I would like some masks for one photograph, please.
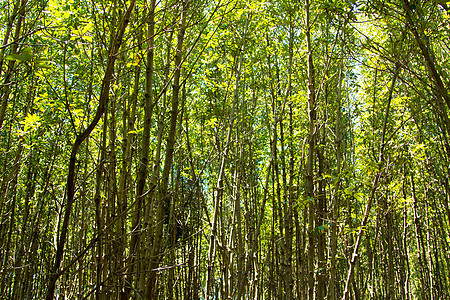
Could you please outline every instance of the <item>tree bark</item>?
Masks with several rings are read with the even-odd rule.
[[[386,143],[385,137],[391,102],[395,86],[396,80],[400,72],[400,65],[396,63],[394,72],[391,84],[389,90],[387,103],[381,137],[379,155],[378,161],[379,167],[372,185],[371,193],[370,193],[365,210],[363,219],[360,226],[357,237],[354,247],[347,276],[343,298],[343,300],[349,300],[350,284],[353,280],[353,274],[358,257],[359,253],[359,247],[361,242],[362,236],[366,226],[369,219],[369,215],[378,185],[379,181],[383,174],[383,171],[385,159],[384,155]]]
[[[174,148],[179,106],[179,101],[180,81],[183,58],[183,45],[186,29],[186,21],[189,4],[189,0],[184,0],[182,4],[181,19],[179,27],[175,57],[175,71],[173,80],[172,99],[172,104],[170,116],[170,125],[166,145],[166,150],[164,163],[158,195],[158,203],[156,203],[157,210],[156,217],[156,226],[152,248],[150,259],[151,260],[150,267],[150,277],[148,281],[146,294],[148,299],[154,299],[157,295],[157,290],[156,279],[158,271],[156,270],[159,264],[162,251],[161,244],[163,233],[165,203],[170,196],[168,195],[169,177],[173,161]]]
[[[129,298],[132,288],[135,284],[136,277],[134,276],[137,257],[139,241],[142,234],[141,228],[142,208],[146,194],[145,190],[149,164],[150,136],[152,118],[154,105],[153,100],[153,67],[154,45],[154,24],[155,0],[151,0],[150,5],[149,12],[147,21],[148,25],[148,35],[146,75],[144,110],[144,116],[142,142],[136,184],[136,194],[135,192],[136,204],[132,215],[131,236],[129,246],[129,257],[127,267],[128,276],[126,280],[127,284],[121,296],[124,300]],[[149,190],[153,190],[152,186]],[[142,276],[143,274],[138,274]]]
[[[310,300],[314,299],[315,278],[314,274],[315,256],[314,224],[315,208],[314,177],[315,152],[316,134],[316,110],[315,87],[315,71],[313,61],[313,57],[311,41],[310,10],[310,0],[305,0],[305,31],[307,51],[307,67],[308,89],[308,110],[309,122],[308,145],[308,154],[306,166],[305,191],[308,204],[308,299]]]
[[[109,97],[110,85],[114,70],[114,66],[120,46],[121,46],[123,37],[136,0],[132,0],[125,14],[120,23],[118,28],[110,50],[107,66],[102,82],[102,87],[99,99],[99,102],[95,116],[87,128],[77,136],[71,150],[66,187],[67,191],[67,198],[62,227],[57,243],[55,258],[47,288],[46,297],[47,300],[51,300],[53,299],[57,281],[61,274],[60,271],[60,267],[63,257],[66,240],[68,231],[68,227],[73,204],[75,200],[75,188],[76,158],[78,150],[82,143],[90,134],[97,125],[107,106]]]
[[[0,89],[0,130],[2,130],[2,126],[5,118],[8,100],[10,94],[11,82],[11,78],[16,60],[11,60],[8,64],[8,68],[5,75],[4,83]],[[18,2],[17,1],[11,19],[11,24],[17,15],[17,23],[15,29],[14,37],[14,41],[11,47],[11,54],[17,54],[18,43],[22,29],[23,23],[25,17],[27,0],[22,0],[20,3],[20,7],[17,6]],[[7,47],[2,47],[0,59],[0,75],[1,73],[4,57],[4,52]],[[8,28],[10,31],[12,27],[8,27],[4,40],[5,45],[7,41],[9,36]]]
[[[243,59],[246,41],[247,32],[250,21],[250,17],[248,15],[247,18],[240,50],[240,57],[236,74],[234,96],[231,111],[225,147],[222,154],[218,175],[214,198],[214,213],[209,243],[207,265],[208,263],[207,271],[205,297],[208,300],[212,292],[212,287],[214,283],[214,271],[215,249],[217,241],[217,232],[220,210],[220,204],[223,197],[223,179],[225,170],[225,166],[229,151],[235,117],[235,112],[238,100],[239,100],[239,94],[240,74],[243,63]]]

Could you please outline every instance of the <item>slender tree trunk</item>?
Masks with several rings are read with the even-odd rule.
[[[413,173],[411,171],[410,179],[413,201],[413,208],[414,218],[415,234],[417,246],[417,256],[419,264],[420,272],[420,276],[422,284],[421,295],[422,299],[430,299],[431,293],[431,289],[429,280],[426,256],[423,241],[422,227],[421,226],[420,217],[418,211],[414,177]]]
[[[403,215],[403,231],[402,238],[403,236],[402,243],[404,260],[406,264],[406,271],[404,285],[402,289],[404,292],[404,299],[408,300],[411,299],[410,280],[410,269],[409,258],[407,238],[408,236],[408,208],[406,204],[405,205]],[[403,198],[407,200],[407,190],[406,192],[407,179],[406,174],[404,174],[403,183]]]
[[[358,258],[359,252],[359,248],[361,241],[364,229],[369,219],[369,215],[378,185],[380,179],[383,174],[383,165],[385,161],[384,153],[385,149],[385,138],[387,125],[390,109],[391,102],[396,81],[397,78],[400,72],[400,64],[396,63],[395,69],[389,91],[386,110],[384,120],[381,138],[380,145],[379,157],[378,162],[380,166],[372,185],[372,187],[365,210],[363,219],[361,222],[360,228],[358,232],[351,259],[344,291],[343,300],[348,300],[349,298],[350,284],[353,279],[353,274],[355,267],[356,262]]]
[[[108,121],[107,118],[107,107],[103,118],[103,123],[102,138],[96,173],[95,193],[94,197],[95,211],[95,215],[96,231],[98,235],[103,229],[103,211],[101,201],[102,196],[104,164],[106,157],[107,126]],[[96,265],[96,289],[95,294],[96,300],[100,299],[102,292],[102,284],[103,262],[103,244],[104,242],[102,238],[99,238],[97,242]]]
[[[155,0],[151,0],[150,4],[148,18],[148,37],[147,53],[146,76],[144,114],[142,142],[138,170],[136,184],[136,192],[135,196],[136,200],[135,208],[133,212],[131,230],[131,235],[129,247],[129,257],[127,267],[128,276],[126,280],[127,284],[120,298],[124,300],[129,298],[132,288],[138,280],[138,276],[134,276],[137,257],[139,250],[139,240],[142,234],[141,229],[141,218],[144,199],[147,194],[145,190],[149,164],[150,136],[152,118],[154,105],[153,100],[153,67],[154,45],[154,27],[155,23],[154,18],[155,4]],[[154,187],[150,187],[150,191],[153,190]],[[142,273],[138,275],[144,276]]]
[[[428,43],[428,38],[424,33],[420,31],[421,22],[425,22],[421,14],[420,9],[415,10],[412,6],[409,0],[403,0],[405,7],[406,19],[409,24],[408,28],[411,30],[424,58],[432,79],[434,83],[435,87],[446,103],[448,108],[450,108],[450,96],[441,77],[441,75],[437,68],[437,64],[430,50]],[[412,13],[413,11],[418,18],[419,19],[414,20]]]
[[[250,22],[250,18],[248,15],[246,22],[242,42],[238,67],[236,71],[235,88],[233,101],[225,146],[222,155],[219,170],[216,189],[214,197],[214,212],[213,221],[211,225],[211,233],[209,242],[208,257],[207,261],[208,265],[207,270],[205,298],[208,299],[212,293],[212,288],[214,284],[214,277],[215,251],[218,228],[218,222],[220,217],[220,206],[223,196],[223,178],[225,170],[225,165],[229,150],[232,135],[232,131],[235,118],[235,112],[238,100],[239,100],[239,93],[240,75],[243,62],[247,31]]]
[[[148,197],[148,203],[145,207],[144,212],[144,224],[147,224],[147,229],[146,233],[143,237],[143,243],[150,245],[153,240],[155,226],[155,208],[154,201],[156,192],[155,188],[158,184],[160,178],[161,158],[161,153],[163,142],[167,105],[167,95],[166,91],[168,86],[172,79],[169,78],[170,65],[172,61],[171,50],[173,46],[172,43],[174,30],[171,30],[166,43],[167,49],[166,56],[166,60],[164,71],[164,89],[162,92],[162,103],[160,107],[157,125],[158,130],[157,135],[156,148],[154,152],[152,171],[150,184],[151,188]],[[150,262],[147,260],[151,255],[152,248],[149,246],[143,248],[140,252],[140,270],[148,270]],[[140,287],[142,291],[146,291],[148,276],[141,275],[140,280]]]
[[[325,131],[322,137],[321,147],[317,149],[318,165],[318,173],[317,175],[320,180],[318,184],[317,207],[316,227],[317,233],[317,255],[318,261],[317,284],[317,299],[324,299],[326,294],[326,258],[325,253],[326,232],[324,229],[326,217],[326,202],[325,179],[322,177],[325,173],[325,160],[324,156],[325,138]]]
[[[128,201],[128,197],[130,186],[130,170],[133,163],[133,151],[132,146],[134,139],[134,134],[132,134],[135,128],[137,101],[141,69],[138,64],[134,70],[134,76],[133,91],[128,100],[128,107],[124,107],[123,118],[123,123],[122,134],[123,138],[122,143],[122,149],[123,157],[120,175],[119,183],[117,213],[119,217],[116,226],[116,238],[118,242],[116,269],[120,270],[124,268],[124,259],[126,243],[125,235],[126,231],[126,220],[123,214],[126,210]],[[125,284],[124,279],[121,275],[118,279],[118,295],[124,294],[124,288]],[[141,38],[138,38],[138,43],[140,43]]]
[[[386,224],[387,230],[386,234],[387,238],[388,265],[388,299],[392,299],[392,300],[396,299],[395,288],[396,284],[395,280],[394,261],[394,248],[393,241],[394,237],[393,218],[393,214],[390,205],[388,205],[386,211],[387,211],[386,216]],[[389,198],[385,199],[389,202]]]
[[[339,218],[340,206],[340,198],[342,163],[342,132],[341,134],[342,126],[341,122],[342,116],[342,104],[341,100],[342,94],[343,66],[343,59],[344,61],[343,53],[344,39],[345,35],[343,30],[341,45],[340,61],[339,68],[338,83],[336,95],[337,106],[336,111],[335,136],[336,136],[336,177],[334,187],[334,192],[332,196],[331,231],[330,244],[331,242],[330,256],[331,260],[329,286],[328,292],[329,300],[334,300],[338,299],[338,294],[336,290],[337,273],[337,263],[336,259],[338,234],[339,228],[337,223]]]
[[[315,251],[314,230],[315,204],[316,199],[314,192],[314,167],[315,161],[314,157],[315,153],[316,133],[316,110],[315,87],[315,73],[313,61],[313,56],[311,42],[310,9],[310,0],[305,0],[305,31],[307,50],[307,67],[308,89],[308,107],[309,123],[308,146],[308,155],[306,167],[305,190],[306,196],[308,203],[308,299],[314,299],[314,292],[315,284],[314,271]]]
[[[158,291],[156,283],[156,279],[158,271],[156,270],[159,264],[160,258],[162,252],[161,243],[163,235],[164,214],[166,198],[168,197],[169,176],[172,167],[176,132],[179,107],[179,101],[180,81],[183,56],[183,45],[186,28],[186,17],[189,4],[189,0],[184,0],[182,6],[181,19],[178,32],[176,53],[175,54],[175,70],[173,82],[172,99],[172,105],[170,117],[170,125],[166,145],[165,159],[162,173],[161,182],[158,193],[158,198],[156,218],[156,226],[150,259],[151,260],[150,267],[151,271],[147,287],[146,295],[148,299],[155,299]]]
[[[293,207],[293,201],[294,197],[293,193],[294,171],[294,161],[295,159],[292,140],[294,139],[293,124],[292,102],[290,101],[292,86],[293,51],[293,44],[295,35],[291,10],[289,14],[290,23],[289,28],[289,50],[288,73],[288,79],[285,103],[289,102],[289,150],[289,183],[286,179],[287,173],[283,154],[283,165],[284,173],[283,171],[284,197],[284,216],[285,214],[284,225],[285,234],[284,241],[284,251],[285,255],[284,259],[285,271],[285,279],[284,281],[285,285],[286,299],[290,300],[294,298],[293,290],[294,286],[294,279],[292,269],[292,255],[293,233],[292,215]],[[284,153],[284,146],[282,146],[283,151]]]
[[[14,6],[10,16],[8,19],[4,33],[5,33],[3,39],[2,46],[0,49],[0,75],[2,74],[3,70],[3,66],[5,54],[10,36],[13,28],[13,24],[17,16],[20,16],[19,12],[19,8],[21,10],[25,7],[26,1],[18,0],[14,3]],[[13,47],[17,47],[17,43],[13,43],[12,45]],[[15,37],[15,41],[17,41],[17,37]],[[12,50],[11,53],[15,53]],[[20,23],[17,24],[20,26]]]
[[[4,83],[0,89],[0,129],[1,131],[6,114],[7,105],[11,87],[11,78],[16,60],[9,60],[8,67],[5,76]],[[15,28],[14,39],[11,48],[11,54],[17,54],[18,43],[22,30],[23,23],[25,18],[27,0],[22,0],[20,3],[20,8],[15,6],[12,18],[11,19],[11,23],[14,21],[12,21],[18,14],[17,21]],[[2,68],[5,48],[2,47],[2,52],[0,58],[0,71]],[[7,31],[5,37],[5,44],[7,40],[9,35]],[[17,1],[16,5],[19,3]]]
[[[22,160],[24,156],[24,141],[20,139],[16,152],[16,154],[8,180],[3,183],[6,183],[5,190],[5,199],[9,198],[10,205],[8,210],[10,211],[9,226],[5,226],[8,230],[6,241],[6,243],[0,246],[5,248],[4,256],[1,267],[2,275],[1,279],[0,292],[2,293],[6,293],[4,290],[5,286],[7,273],[6,268],[7,259],[11,250],[11,243],[17,244],[12,239],[15,227],[16,227],[15,221],[16,209],[19,210],[21,206],[21,198],[17,204],[18,188],[18,182],[22,165]],[[16,293],[19,283],[21,271],[19,265],[22,259],[24,249],[21,247],[24,247],[25,235],[22,238],[22,243],[15,247],[19,247],[18,253],[15,253],[15,258],[13,264],[14,272],[18,278],[14,276],[14,280],[10,279],[13,283],[13,290],[12,288],[13,298],[18,294]],[[25,102],[26,104],[23,114],[23,118],[25,119],[30,111],[33,112],[33,102],[35,94],[35,78],[32,76],[29,83]],[[22,221],[22,235],[27,227],[25,227],[29,214],[29,200],[30,200],[26,194],[25,207],[25,213],[26,217]],[[33,157],[34,153],[33,148],[30,153],[31,160]],[[33,164],[31,162],[29,168],[31,168]],[[26,190],[28,190],[30,195],[30,187]],[[22,290],[18,292],[21,294]]]
[[[94,118],[86,129],[80,134],[76,138],[71,151],[68,170],[67,185],[67,199],[62,227],[60,234],[58,237],[56,253],[51,275],[50,276],[46,294],[46,300],[52,300],[53,298],[57,281],[61,274],[60,271],[60,267],[63,257],[71,211],[75,198],[75,188],[76,158],[78,150],[82,143],[90,134],[97,125],[107,106],[109,97],[110,84],[114,70],[114,66],[118,51],[119,51],[126,28],[136,0],[132,0],[126,12],[119,25],[110,50],[106,71],[102,81],[102,87],[99,99],[99,104]]]

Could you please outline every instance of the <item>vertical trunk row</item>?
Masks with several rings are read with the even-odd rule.
[[[329,272],[330,276],[329,281],[328,295],[330,300],[334,300],[338,299],[338,296],[336,284],[338,279],[337,276],[337,262],[336,258],[337,252],[338,232],[339,230],[338,223],[340,212],[340,205],[341,173],[343,168],[342,163],[342,143],[342,115],[342,81],[344,80],[343,75],[343,67],[344,55],[343,57],[345,31],[343,29],[338,71],[338,83],[336,93],[336,105],[337,103],[336,112],[335,130],[336,142],[335,140],[336,148],[336,175],[334,185],[334,192],[332,196],[331,221],[330,252],[330,268]]]
[[[212,288],[215,281],[214,277],[215,269],[214,264],[215,266],[216,247],[218,238],[218,229],[219,221],[222,217],[220,214],[220,207],[223,196],[223,191],[224,187],[223,183],[225,170],[225,166],[229,151],[235,117],[235,112],[239,98],[239,90],[241,70],[242,69],[247,32],[251,17],[247,16],[240,49],[240,55],[236,72],[233,102],[231,110],[229,123],[226,140],[224,146],[221,157],[217,180],[217,183],[214,196],[214,210],[213,221],[211,225],[211,233],[209,243],[207,264],[206,285],[205,298],[208,299],[212,293]]]
[[[125,267],[124,260],[126,245],[126,218],[125,214],[128,204],[128,191],[130,187],[131,175],[131,167],[133,164],[133,150],[132,145],[134,141],[134,136],[136,117],[137,101],[139,89],[139,83],[141,71],[139,64],[134,67],[134,80],[131,94],[128,98],[128,103],[124,102],[123,106],[122,147],[123,158],[122,161],[119,179],[119,185],[117,199],[117,213],[118,217],[115,230],[118,246],[116,250],[116,269],[121,270]],[[117,282],[117,294],[116,298],[119,298],[125,285],[124,277],[120,276]],[[141,33],[138,33],[137,43],[140,44],[142,39]]]
[[[3,45],[7,44],[14,19],[17,18],[13,40],[11,47],[11,54],[17,54],[19,39],[22,33],[23,24],[25,17],[27,0],[18,0],[15,4],[5,35]],[[11,80],[12,74],[14,70],[15,60],[9,60],[8,66],[3,83],[2,87],[0,89],[0,130],[2,130],[3,123],[6,115],[7,105],[11,89]],[[4,54],[6,47],[2,47],[0,59],[0,75],[3,66]]]
[[[95,193],[94,197],[95,211],[95,221],[97,234],[103,231],[103,218],[104,213],[101,201],[102,195],[103,183],[104,163],[106,159],[106,150],[108,114],[106,107],[103,121],[102,138],[100,148],[98,163],[96,173]],[[95,294],[97,300],[99,299],[102,293],[102,289],[103,257],[103,245],[104,241],[102,237],[97,240],[96,267],[96,290]]]
[[[146,294],[149,299],[154,299],[158,294],[156,279],[158,271],[156,270],[162,258],[161,256],[163,252],[162,245],[164,218],[165,207],[170,196],[168,192],[169,184],[169,176],[172,168],[175,142],[175,138],[177,125],[179,106],[180,81],[183,58],[183,46],[187,24],[186,23],[187,16],[190,0],[185,0],[182,4],[181,18],[177,38],[177,44],[174,62],[175,62],[175,70],[173,79],[172,94],[172,102],[170,116],[170,125],[166,143],[166,148],[164,164],[162,172],[161,180],[158,191],[158,203],[155,203],[156,209],[156,225],[150,259],[150,267],[151,273],[148,281]]]
[[[294,277],[292,269],[292,260],[293,252],[292,254],[293,240],[293,202],[295,198],[294,183],[294,168],[295,160],[293,140],[294,140],[294,132],[293,115],[291,95],[292,91],[292,81],[294,46],[294,36],[295,38],[294,27],[292,17],[292,12],[290,11],[289,20],[290,18],[289,31],[289,50],[288,73],[288,80],[286,94],[286,102],[288,103],[289,111],[289,140],[288,144],[289,152],[289,180],[285,188],[284,203],[284,209],[285,219],[284,223],[285,233],[284,243],[285,251],[285,266],[286,270],[285,275],[285,283],[286,299],[289,300],[294,299]],[[286,171],[283,176],[286,177]]]
[[[315,202],[316,200],[314,190],[314,169],[315,159],[316,125],[315,74],[311,41],[310,8],[310,0],[305,0],[305,31],[307,51],[307,63],[308,97],[308,111],[309,121],[308,144],[308,154],[306,166],[305,191],[308,204],[308,299],[314,299],[315,278],[314,274],[315,270],[315,243],[314,234],[315,228],[314,224],[315,212]]]
[[[147,38],[148,42],[146,51],[147,57],[145,75],[146,83],[145,88],[144,111],[144,116],[142,140],[136,183],[136,192],[135,196],[136,202],[133,212],[131,230],[131,236],[129,246],[129,255],[127,267],[127,271],[128,275],[126,280],[127,284],[121,296],[121,299],[128,299],[132,289],[141,274],[134,276],[136,264],[140,246],[139,240],[142,234],[141,227],[142,209],[146,194],[145,188],[149,165],[149,160],[151,125],[154,105],[153,100],[153,67],[154,45],[154,22],[155,0],[151,0],[150,4],[147,22],[148,26],[147,31]],[[154,186],[149,189],[153,190]]]
[[[397,78],[400,72],[400,63],[395,63],[395,69],[390,87],[389,87],[387,103],[385,113],[380,141],[378,161],[379,166],[374,179],[369,197],[366,206],[356,239],[356,241],[353,247],[353,253],[350,259],[350,266],[347,275],[343,299],[347,300],[349,298],[350,286],[354,281],[354,273],[359,254],[359,249],[364,229],[367,225],[372,204],[376,196],[376,192],[379,183],[384,173],[385,163],[386,135],[387,125],[390,112],[390,108],[393,95]]]
[[[429,280],[429,272],[427,262],[427,256],[426,256],[422,230],[421,217],[419,214],[418,207],[414,177],[412,172],[410,176],[411,189],[413,201],[413,210],[414,224],[415,234],[417,249],[417,257],[420,271],[419,271],[421,279],[422,285],[421,293],[422,299],[430,299],[431,293],[431,288]]]
[[[7,207],[9,211],[9,222],[5,222],[7,231],[6,243],[2,246],[5,248],[3,257],[7,258],[15,247],[14,260],[10,262],[14,271],[14,282],[11,278],[7,278],[7,260],[3,258],[2,273],[1,292],[9,296],[11,293],[4,291],[5,281],[9,281],[13,284],[12,295],[12,299],[20,299],[21,288],[19,288],[22,266],[21,262],[23,258],[26,237],[25,232],[30,211],[29,203],[31,195],[34,191],[34,183],[30,182],[31,178],[27,178],[26,183],[27,187],[25,197],[25,203],[21,203],[22,201],[18,187],[18,183],[20,172],[23,167],[22,160],[25,155],[24,141],[22,139],[19,143],[10,175],[11,177],[11,183],[6,192],[9,199]],[[23,114],[24,119],[30,111],[33,111],[34,89],[34,76],[30,81],[26,98],[26,105]],[[21,206],[26,206],[22,210],[24,215],[22,221],[22,230],[19,230],[20,223],[16,214],[20,213]],[[21,232],[20,242],[15,242],[13,239],[16,230]],[[29,160],[33,160],[37,150],[31,148],[29,155]],[[28,170],[29,177],[31,175],[30,169]],[[32,164],[28,164],[31,169]]]
[[[136,0],[132,0],[118,27],[115,35],[112,44],[109,54],[106,70],[102,82],[102,87],[99,99],[99,102],[95,116],[87,128],[77,136],[71,151],[68,169],[67,184],[67,198],[61,231],[58,237],[55,258],[47,289],[46,300],[52,300],[53,298],[57,281],[60,276],[60,266],[63,258],[64,250],[68,232],[68,227],[73,204],[75,200],[75,189],[76,161],[78,150],[85,139],[89,136],[100,120],[107,106],[109,98],[110,85],[113,75],[114,67],[118,52],[122,43],[122,39],[129,21]]]

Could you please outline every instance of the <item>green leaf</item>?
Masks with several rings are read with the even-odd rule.
[[[6,55],[5,58],[7,60],[13,60],[21,62],[26,60],[25,59],[23,56],[24,55],[15,54],[8,54],[10,55]]]
[[[5,56],[5,59],[8,60],[13,60],[21,62],[26,61],[31,61],[33,57],[33,52],[31,47],[27,47],[22,50],[22,54],[10,54]]]
[[[23,132],[26,132],[30,130],[31,129],[33,130],[37,128],[40,124],[41,117],[36,114],[31,114],[29,113],[22,122],[22,123],[24,127]]]
[[[348,187],[344,189],[344,193],[347,195],[351,195],[352,193],[353,192],[351,187]]]
[[[45,59],[39,58],[35,60],[35,67],[39,68],[48,69],[52,69],[53,67],[54,62],[51,61],[47,59]]]
[[[52,69],[53,67],[50,65],[42,63],[37,63],[35,66],[38,68],[48,69]]]
[[[27,47],[22,50],[22,55],[25,61],[31,61],[33,57],[33,51],[31,47]]]

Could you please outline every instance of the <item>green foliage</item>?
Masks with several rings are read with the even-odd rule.
[[[7,55],[6,54],[5,59],[9,60],[13,60],[21,62],[31,62],[31,61],[33,57],[33,51],[31,47],[27,47],[23,49],[21,54],[13,54]]]
[[[446,88],[450,86],[448,13],[442,1],[415,4],[413,25],[408,22],[403,1],[359,1],[333,0],[310,3],[312,55],[316,93],[315,149],[313,160],[313,196],[305,196],[306,171],[310,146],[307,57],[304,2],[283,1],[232,1],[191,1],[183,53],[175,53],[180,17],[181,2],[157,1],[153,59],[153,96],[147,181],[156,183],[155,191],[147,184],[136,231],[131,228],[137,203],[136,190],[144,125],[147,72],[149,2],[139,1],[125,33],[124,43],[118,53],[107,106],[103,117],[86,142],[80,146],[76,164],[75,206],[70,219],[67,248],[64,252],[64,280],[59,281],[60,298],[118,295],[127,279],[121,274],[134,274],[136,292],[141,289],[136,282],[147,282],[160,200],[158,190],[162,180],[168,180],[169,192],[175,230],[165,223],[160,266],[157,280],[161,293],[169,300],[170,288],[182,300],[207,281],[210,235],[215,234],[213,265],[215,282],[228,285],[214,287],[237,299],[239,284],[243,283],[241,299],[251,299],[257,293],[268,300],[284,296],[292,287],[293,299],[306,298],[309,242],[313,238],[313,271],[317,272],[312,290],[318,291],[320,276],[337,272],[338,293],[345,290],[341,279],[347,277],[355,242],[362,231],[355,283],[363,298],[387,298],[390,257],[396,285],[394,298],[424,298],[423,274],[443,284],[434,290],[436,299],[448,299],[448,229],[447,211],[449,151],[448,104],[438,90],[413,31],[424,41]],[[53,1],[26,3],[22,27],[14,37],[18,17],[13,18],[10,36],[5,36],[15,3],[4,3],[2,33],[1,105],[6,105],[0,132],[0,202],[2,264],[2,288],[8,300],[23,287],[28,299],[44,294],[50,272],[66,206],[67,165],[75,137],[86,128],[95,115],[112,40],[127,1]],[[165,158],[174,89],[175,55],[182,55],[183,62],[173,167],[168,178],[160,178]],[[216,232],[212,232],[219,175],[223,163],[224,179]],[[131,236],[139,232],[139,263],[128,269]],[[187,226],[190,233],[173,245],[168,234]],[[335,266],[331,266],[332,241],[336,239]],[[401,67],[389,100],[396,64]],[[319,259],[319,242],[325,240],[324,259]],[[241,73],[237,75],[247,21]],[[230,115],[236,97],[234,120]],[[99,242],[88,243],[100,233]],[[93,199],[99,189],[99,204]],[[411,286],[405,286],[406,273]],[[93,257],[96,263],[85,264]]]

